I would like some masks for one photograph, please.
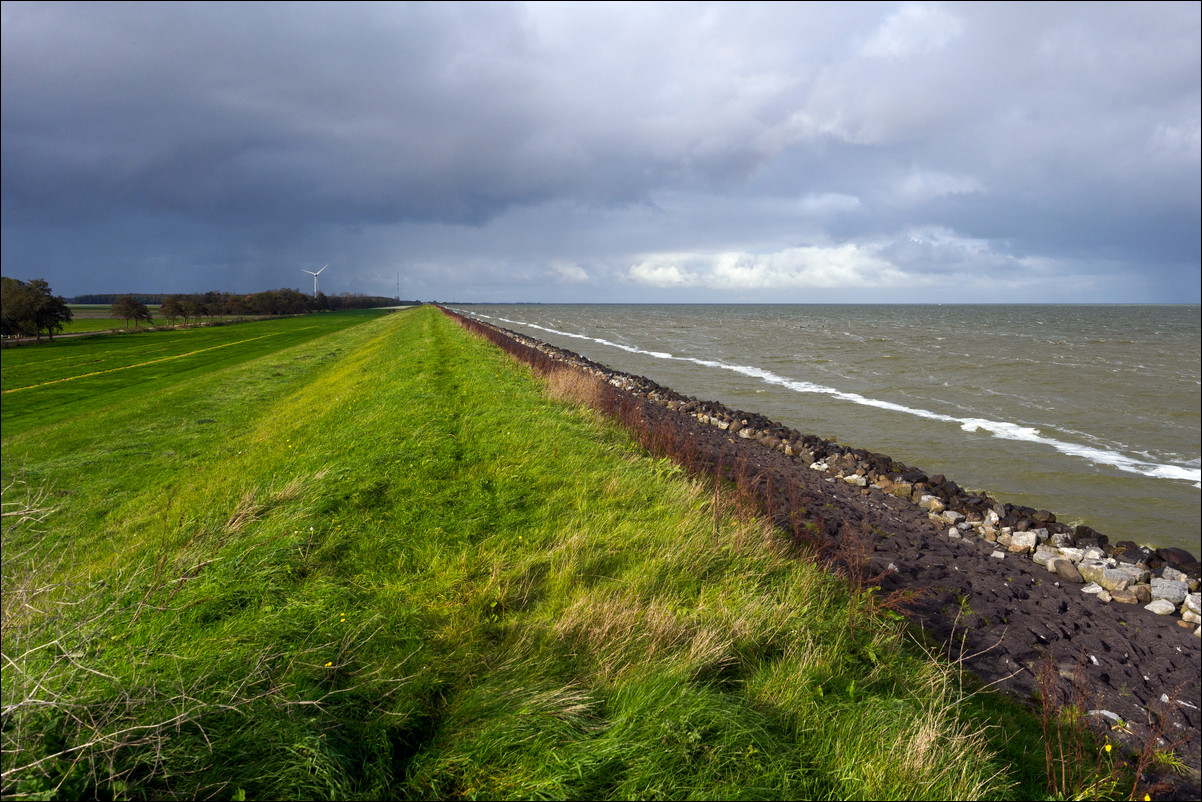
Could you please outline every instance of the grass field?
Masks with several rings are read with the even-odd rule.
[[[1043,792],[1043,749],[1030,741],[1030,717],[987,694],[965,695],[957,669],[929,658],[900,621],[799,555],[722,490],[640,450],[623,431],[467,334],[430,308],[390,314],[333,315],[30,349],[42,359],[4,360],[3,701],[3,791],[5,798],[73,798],[81,795],[266,798],[1026,798]]]
[[[44,422],[59,420],[90,409],[145,395],[146,391],[248,361],[287,347],[318,338],[383,314],[380,310],[365,310],[250,322],[235,326],[209,327],[98,338],[68,338],[37,346],[4,350],[0,394],[3,401],[0,420],[7,435]]]
[[[73,304],[69,305],[74,317],[54,336],[121,331],[126,331],[126,321],[111,316],[110,305],[82,305]],[[152,316],[152,323],[148,324],[143,322],[138,325],[138,329],[169,326],[171,322],[165,318],[159,316],[159,304],[148,304],[147,307]],[[240,320],[238,316],[217,315],[211,318],[205,317],[206,321],[226,322]],[[131,324],[129,331],[135,331]],[[178,325],[183,320],[176,320]]]
[[[72,321],[64,325],[62,334],[71,334],[123,330],[125,326],[125,320],[112,318],[109,305],[69,305],[73,315]],[[163,326],[168,325],[168,321],[158,316],[159,305],[152,304],[147,306],[153,318],[152,326]],[[148,324],[142,323],[140,327],[145,328]]]

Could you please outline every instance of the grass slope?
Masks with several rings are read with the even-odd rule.
[[[3,425],[3,792],[5,797],[142,796],[513,798],[968,798],[1009,794],[1008,761],[996,755],[953,671],[931,660],[904,637],[901,622],[872,614],[866,599],[786,549],[772,531],[717,490],[642,452],[613,424],[567,402],[548,399],[542,382],[427,308],[317,334],[278,335],[289,347],[176,372],[165,386],[122,391],[98,379],[94,396],[67,396]],[[96,359],[128,363],[189,348],[156,334],[141,353],[97,350]],[[13,386],[66,371],[21,364]]]

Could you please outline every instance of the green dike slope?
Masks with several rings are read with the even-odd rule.
[[[266,798],[970,798],[1015,793],[959,692],[956,673],[929,660],[903,636],[901,623],[872,614],[846,585],[790,554],[771,530],[666,461],[649,459],[622,431],[592,412],[547,397],[544,383],[427,307],[378,318],[242,362],[190,373],[160,390],[145,382],[137,394],[106,396],[3,437],[3,791],[5,798],[73,798],[82,795]]]

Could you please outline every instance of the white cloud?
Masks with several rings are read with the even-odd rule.
[[[985,187],[980,180],[972,176],[914,169],[893,185],[892,194],[899,200],[911,203],[925,202],[941,196],[957,194],[965,194],[984,191]]]
[[[963,25],[959,19],[936,7],[923,5],[911,5],[905,7],[885,20],[875,34],[862,48],[861,53],[869,58],[898,58],[916,54],[924,54],[941,49],[962,33]]]
[[[860,208],[862,204],[859,198],[853,195],[838,193],[824,193],[820,194],[809,194],[803,197],[798,204],[801,211],[808,215],[818,215],[840,213],[854,211]]]
[[[701,277],[696,274],[681,269],[676,263],[680,256],[674,255],[656,255],[632,266],[629,271],[629,277],[639,284],[663,288],[668,287],[684,287],[699,286],[699,281]]]
[[[895,286],[909,281],[910,277],[876,254],[876,248],[847,244],[834,247],[804,246],[763,254],[743,252],[703,253],[660,253],[647,256],[629,269],[628,277],[636,283],[658,287],[691,287],[725,290],[740,290],[802,288],[845,288]]]
[[[589,274],[580,266],[574,262],[563,260],[555,260],[550,265],[551,269],[560,282],[571,283],[583,283],[589,281]]]

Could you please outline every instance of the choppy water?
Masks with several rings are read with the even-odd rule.
[[[647,376],[680,392],[764,415],[794,428],[878,452],[1006,500],[1056,512],[1060,520],[1088,524],[1116,539],[1183,547],[1199,554],[1202,487],[1202,399],[1200,309],[1195,306],[627,305],[469,305],[461,311],[575,351],[614,368]]]

